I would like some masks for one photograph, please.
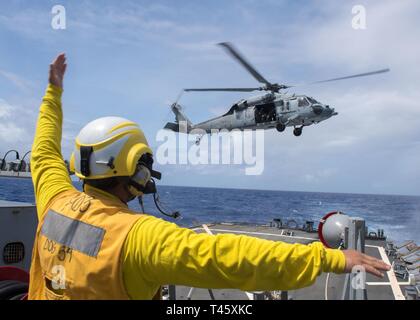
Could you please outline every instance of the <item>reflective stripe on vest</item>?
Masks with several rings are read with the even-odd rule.
[[[88,194],[72,189],[63,192],[54,197],[45,211],[41,216],[34,245],[30,275],[29,299],[49,299],[53,300],[62,299],[129,299],[125,286],[123,275],[123,257],[124,244],[128,234],[134,225],[142,216],[132,211],[121,202],[108,197],[102,193],[91,190]],[[65,288],[55,292],[49,285],[57,276],[56,267],[65,268],[64,279]]]
[[[91,225],[81,221],[72,219],[56,212],[52,210],[49,210],[42,225],[41,234],[54,241],[60,244],[87,255],[91,257],[97,257],[99,251],[105,234],[105,230],[96,226]]]

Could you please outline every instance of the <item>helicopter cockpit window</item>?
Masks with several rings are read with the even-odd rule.
[[[311,102],[309,103],[315,104],[319,102],[314,99],[310,97],[307,97],[307,99]]]
[[[300,97],[299,99],[298,97],[298,106],[301,107],[309,106],[309,104],[308,100],[304,97]]]

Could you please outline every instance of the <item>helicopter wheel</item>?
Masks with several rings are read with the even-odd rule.
[[[293,131],[293,134],[298,137],[299,136],[301,136],[303,127],[298,128],[297,126]]]
[[[283,124],[282,123],[278,123],[276,126],[277,131],[279,132],[283,132],[286,128],[287,127]]]

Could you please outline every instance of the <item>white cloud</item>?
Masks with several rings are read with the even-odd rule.
[[[2,146],[2,151],[8,151],[5,149],[17,148],[21,144],[27,143],[28,135],[26,131],[24,126],[19,125],[16,120],[19,117],[15,116],[20,114],[21,109],[14,106],[12,106],[2,99],[0,99],[0,120],[1,124],[0,129],[0,142]]]
[[[13,110],[12,106],[11,106],[5,101],[1,99],[0,100],[0,119],[4,119],[3,120],[9,117],[12,110]]]
[[[0,120],[1,124],[0,129],[0,154],[10,149],[16,149],[22,154],[31,149],[38,115],[38,103],[26,104],[25,105],[11,104],[0,98]],[[65,119],[63,124],[62,143],[63,154],[65,158],[69,157],[74,145],[74,140],[77,133],[74,129],[78,123],[71,120]]]

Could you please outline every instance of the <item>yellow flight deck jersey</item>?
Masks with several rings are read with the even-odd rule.
[[[198,234],[191,230],[149,215],[139,215],[134,221],[131,217],[135,213],[112,194],[85,185],[85,197],[93,194],[98,201],[95,205],[106,202],[108,211],[114,216],[106,216],[105,228],[88,224],[82,226],[96,231],[104,230],[105,234],[97,234],[104,239],[99,248],[87,247],[80,249],[82,256],[85,249],[89,249],[86,254],[109,254],[111,249],[118,251],[112,253],[118,259],[120,266],[110,265],[108,269],[121,274],[115,274],[115,282],[122,282],[126,296],[119,285],[109,285],[110,290],[116,290],[122,294],[113,295],[119,298],[144,299],[152,299],[161,285],[172,284],[206,288],[236,288],[247,291],[260,290],[291,290],[311,285],[321,272],[342,273],[345,268],[345,258],[342,251],[324,248],[320,242],[315,242],[309,245],[291,244],[260,239],[247,236],[227,234],[212,235]],[[71,194],[84,194],[75,190],[70,179],[61,154],[62,120],[61,96],[62,89],[49,84],[42,103],[32,150],[31,167],[39,222],[43,223],[46,214],[51,215],[50,205]],[[95,259],[87,256],[91,262],[80,266],[81,278],[90,279],[89,286],[95,287],[97,281],[99,290],[103,286],[95,275],[89,277],[85,276],[96,272]],[[31,272],[31,280],[40,283],[45,280],[35,279],[46,274],[46,270],[39,270],[39,254],[37,248],[43,248],[35,242]],[[116,230],[124,230],[118,234],[118,239],[122,239],[121,246],[114,245],[107,238],[106,232],[117,235]],[[94,217],[84,217],[80,213],[75,218],[95,223]],[[94,298],[100,299],[112,296],[98,291]],[[123,228],[114,227],[121,221],[133,224]],[[48,222],[53,223],[55,218],[61,216],[54,211]],[[65,250],[78,250],[76,241],[72,240],[76,247]],[[101,270],[107,270],[107,265],[101,266]],[[73,279],[75,287],[78,279]],[[33,298],[43,298],[34,294]],[[78,294],[74,298],[84,297]],[[115,218],[120,216],[121,220]]]

